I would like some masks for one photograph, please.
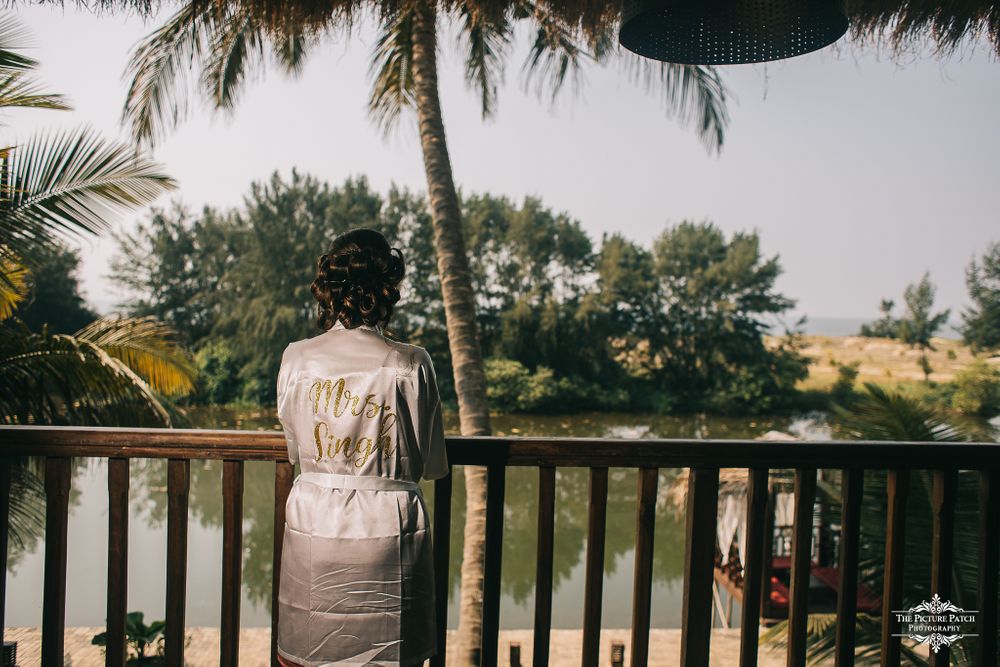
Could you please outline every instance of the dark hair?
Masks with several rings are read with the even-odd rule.
[[[400,297],[398,286],[406,272],[401,250],[390,246],[382,234],[374,229],[358,228],[339,235],[333,242],[328,252],[319,257],[316,277],[311,285],[311,292],[318,302],[318,327],[328,331],[339,319],[346,328],[355,328],[361,324],[386,326]]]

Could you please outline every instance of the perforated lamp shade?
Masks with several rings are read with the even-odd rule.
[[[624,0],[619,41],[626,48],[644,57],[672,63],[713,65],[764,62],[787,58],[817,50],[834,42],[846,32],[848,24],[841,0]]]

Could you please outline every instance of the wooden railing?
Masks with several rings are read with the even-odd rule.
[[[948,599],[953,555],[953,524],[958,470],[980,471],[977,637],[973,638],[978,665],[997,664],[997,566],[1000,550],[1000,443],[796,442],[717,440],[619,440],[580,438],[449,437],[448,453],[450,464],[486,466],[488,486],[481,665],[497,665],[505,467],[538,467],[538,542],[534,634],[534,666],[547,666],[552,610],[553,537],[556,467],[587,467],[590,471],[583,633],[583,666],[597,666],[609,467],[638,468],[636,534],[630,665],[645,665],[648,659],[655,509],[659,468],[689,468],[680,662],[684,667],[708,665],[712,623],[712,590],[720,468],[748,468],[747,535],[740,666],[757,665],[760,600],[764,573],[769,469],[794,469],[795,502],[789,612],[788,665],[805,665],[810,548],[817,469],[842,469],[843,475],[836,665],[853,665],[859,531],[864,469],[888,470],[887,530],[883,600],[882,665],[900,664],[900,641],[890,610],[901,608],[907,477],[911,469],[933,469],[932,590]],[[184,665],[188,493],[191,459],[223,460],[224,513],[220,664],[227,667],[238,662],[241,566],[243,466],[246,460],[275,461],[274,570],[272,602],[276,601],[285,503],[294,478],[282,434],[277,432],[0,426],[0,511],[4,582],[0,584],[2,606],[6,569],[10,456],[45,457],[46,519],[42,643],[42,665],[62,665],[66,583],[67,528],[71,457],[108,458],[109,520],[107,608],[108,665],[124,666],[129,464],[131,458],[168,458],[168,495],[165,653],[168,665]],[[439,652],[430,664],[444,666],[452,479],[450,475],[435,482],[433,527]],[[947,647],[930,656],[933,665],[948,665]],[[272,663],[275,654],[272,619]]]

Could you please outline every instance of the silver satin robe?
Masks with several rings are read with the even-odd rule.
[[[278,415],[286,437],[290,461],[302,467],[287,500],[278,605],[277,649],[284,658],[308,667],[338,664],[412,665],[436,654],[432,547],[429,515],[417,482],[449,474],[435,372],[429,354],[422,348],[385,339],[377,328],[366,326],[348,330],[339,324],[316,337],[291,343],[283,353],[277,388]]]

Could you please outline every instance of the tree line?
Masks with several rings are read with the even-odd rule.
[[[648,248],[617,234],[606,234],[596,243],[575,220],[530,197],[520,202],[488,194],[469,194],[460,199],[476,298],[478,326],[488,374],[491,405],[498,410],[563,412],[584,409],[680,411],[765,411],[783,408],[795,400],[795,383],[807,375],[807,361],[798,351],[797,334],[792,330],[776,344],[766,345],[763,333],[795,303],[773,287],[782,270],[777,257],[764,257],[757,233],[726,234],[710,222],[686,222],[666,227]],[[402,296],[388,334],[427,348],[435,362],[444,397],[455,397],[430,215],[423,196],[393,186],[385,195],[373,191],[365,178],[356,176],[335,187],[293,170],[287,179],[277,174],[251,185],[242,206],[224,210],[209,206],[195,213],[178,203],[154,210],[133,232],[117,234],[118,252],[110,276],[131,295],[120,306],[134,316],[151,316],[173,326],[193,353],[198,369],[198,390],[188,399],[194,402],[271,404],[282,350],[288,342],[317,334],[315,303],[309,291],[317,258],[337,234],[359,225],[378,229],[404,251],[408,268]]]

